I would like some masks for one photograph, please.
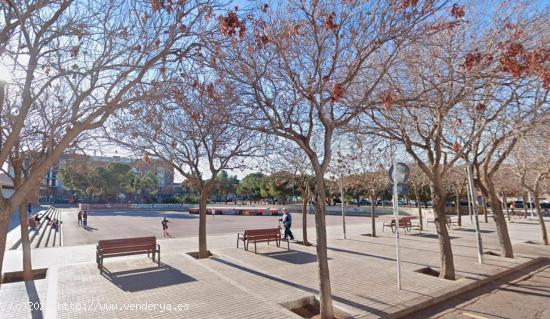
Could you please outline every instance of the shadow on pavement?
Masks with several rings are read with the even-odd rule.
[[[122,271],[118,272],[110,272],[105,266],[102,274],[105,278],[124,291],[133,292],[146,290],[193,282],[197,279],[183,273],[179,270],[163,263],[161,267],[150,267],[133,270]]]
[[[289,251],[285,250],[286,251],[277,252],[263,253],[260,255],[272,258],[277,260],[294,264],[305,264],[312,263],[317,261],[317,256],[309,253],[298,251],[292,251],[294,250]]]
[[[215,261],[251,274],[258,276],[286,285],[314,294],[319,294],[318,290],[274,276],[234,263],[219,257],[212,257],[211,260]],[[376,315],[382,317],[386,315],[387,313],[381,310],[349,300],[349,299],[337,296],[336,295],[332,295],[333,300],[347,305]]]
[[[327,247],[328,250],[344,253],[362,256],[376,258],[389,261],[395,261],[395,259],[393,258],[376,255],[360,252],[349,250],[339,248],[331,247]]]
[[[421,237],[434,239],[438,239],[438,234],[428,233],[418,233],[414,234],[408,234],[411,236]],[[449,235],[449,239],[455,239],[459,237]],[[405,239],[407,239],[406,237]]]
[[[31,318],[34,319],[41,319],[44,317],[43,316],[41,308],[41,302],[39,297],[35,286],[35,282],[33,280],[29,281],[25,281],[25,286],[27,293],[29,302],[28,306],[30,307],[31,313]]]
[[[463,228],[457,228],[452,230],[457,231],[473,232],[477,232],[476,231],[475,229]],[[494,233],[495,231],[490,230],[486,230],[480,229],[479,232],[482,233]]]

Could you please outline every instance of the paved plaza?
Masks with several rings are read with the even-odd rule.
[[[91,211],[88,216],[88,225],[87,229],[77,226],[77,209],[64,209],[62,216],[64,223],[64,246],[95,244],[100,239],[122,238],[144,236],[152,236],[163,237],[161,222],[165,216],[169,221],[169,232],[175,238],[198,237],[199,216],[180,211],[142,211],[136,210],[132,211],[112,210]],[[250,216],[228,215],[207,215],[207,231],[208,235],[231,234],[236,234],[246,229],[272,228],[278,227],[281,216]],[[293,230],[297,233],[301,233],[302,221],[301,214],[293,214]],[[341,225],[342,218],[338,216],[327,216],[327,225]],[[350,217],[345,218],[350,223],[358,223],[365,222],[365,217]],[[314,214],[308,214],[308,227],[314,227],[315,223]]]
[[[223,216],[208,216],[207,226],[209,230],[218,229],[218,233],[208,235],[208,245],[214,257],[198,261],[186,253],[197,250],[197,238],[190,228],[197,226],[197,218],[167,217],[173,220],[171,231],[183,233],[172,239],[163,239],[160,232],[150,231],[160,239],[162,264],[160,268],[144,255],[107,259],[105,265],[107,272],[100,274],[95,263],[95,244],[68,246],[33,250],[33,267],[49,269],[46,279],[27,283],[4,284],[0,290],[0,318],[32,318],[34,314],[26,309],[17,310],[17,306],[32,301],[41,303],[45,318],[301,318],[283,306],[291,302],[319,295],[315,246],[307,247],[292,243],[290,251],[266,243],[258,244],[258,255],[236,247],[236,232],[246,228],[277,224],[277,217]],[[451,234],[458,280],[451,281],[415,272],[424,267],[439,268],[439,248],[433,226],[420,235],[416,230],[401,236],[402,290],[396,288],[395,238],[390,231],[383,232],[379,224],[379,237],[364,236],[370,231],[369,218],[347,218],[348,239],[342,237],[341,216],[328,216],[328,253],[334,306],[355,318],[405,317],[418,306],[459,291],[473,285],[491,280],[492,276],[510,272],[526,265],[538,265],[538,257],[550,257],[550,248],[524,242],[540,240],[537,221],[519,220],[509,225],[514,244],[516,258],[510,259],[485,254],[485,264],[478,264],[473,229],[467,220],[461,228],[453,227]],[[90,217],[90,226],[98,229],[91,232],[74,227],[74,231],[83,232],[89,241],[100,239],[100,231],[114,225],[120,237],[151,234],[139,234],[140,227],[127,227],[148,221],[145,216],[123,217],[120,222],[111,222],[108,216],[95,215]],[[485,251],[498,252],[494,225],[481,223]],[[21,270],[20,251],[6,251],[5,271]],[[65,241],[70,242],[70,221],[65,220]],[[301,239],[301,229],[296,225],[294,230],[297,240]],[[315,239],[315,227],[309,227],[310,241]],[[161,216],[154,216],[155,227],[160,225]],[[63,214],[72,214],[71,210],[63,210]],[[224,220],[228,227],[224,232]]]

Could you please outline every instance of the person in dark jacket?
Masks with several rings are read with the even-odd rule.
[[[77,219],[78,217],[78,223],[80,227],[82,224],[82,218],[83,216],[82,211],[79,211],[78,214]]]
[[[82,217],[82,224],[84,228],[87,228],[88,219],[88,215],[87,211],[84,211]]]
[[[292,217],[290,213],[285,209],[283,212],[283,217],[281,220],[285,229],[284,235],[284,239],[286,240],[290,237],[291,240],[294,240],[294,237],[291,231]]]
[[[164,237],[168,236],[171,237],[171,236],[168,231],[168,225],[169,221],[164,217],[163,221],[161,222],[163,230],[164,236]]]

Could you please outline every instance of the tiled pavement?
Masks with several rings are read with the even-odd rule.
[[[296,316],[278,304],[318,294],[318,281],[315,248],[291,244],[291,251],[259,243],[257,255],[235,248],[235,234],[209,237],[209,247],[216,256],[207,260],[196,260],[183,252],[196,250],[196,238],[161,240],[163,267],[159,268],[144,256],[137,256],[107,260],[105,264],[111,274],[100,275],[95,265],[93,245],[33,250],[34,267],[49,267],[57,270],[56,280],[35,280],[36,298],[57,306],[55,311],[48,309],[46,316],[65,318],[154,318],[158,317],[177,318],[291,318]],[[477,264],[476,247],[470,225],[451,231],[455,264],[460,280],[450,281],[421,274],[413,271],[426,266],[438,267],[439,259],[437,240],[432,232],[426,232],[425,236],[401,235],[401,252],[403,285],[400,291],[396,286],[395,240],[390,232],[380,233],[376,239],[361,234],[371,229],[368,224],[348,224],[348,240],[342,240],[341,227],[335,226],[329,227],[329,265],[335,304],[355,317],[380,317],[415,303],[508,269],[538,256],[550,256],[550,248],[521,242],[538,239],[538,227],[536,223],[522,221],[509,225],[515,244],[516,259],[509,259],[486,255],[484,265]],[[6,305],[28,300],[27,290],[32,288],[20,283],[3,285],[0,291],[0,318],[31,318],[31,312],[6,312]],[[485,250],[497,251],[495,228],[490,224],[482,224]],[[17,270],[19,255],[8,251],[5,268]],[[142,310],[144,306],[153,307],[168,304],[175,308],[180,303],[183,311]],[[314,228],[309,235],[314,239]],[[134,306],[136,310],[123,310]]]

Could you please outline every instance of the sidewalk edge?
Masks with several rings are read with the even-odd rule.
[[[446,292],[436,297],[430,298],[417,304],[404,308],[398,305],[394,307],[399,308],[401,309],[392,313],[388,313],[384,318],[393,319],[404,318],[414,313],[439,304],[449,300],[454,297],[467,293],[508,276],[537,264],[550,261],[550,258],[546,257],[538,257],[498,273],[492,276],[467,284],[457,289]]]

